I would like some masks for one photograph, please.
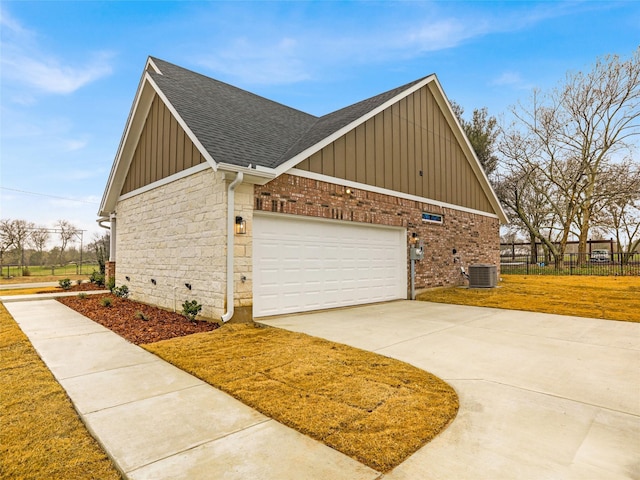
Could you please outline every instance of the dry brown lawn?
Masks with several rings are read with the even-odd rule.
[[[250,324],[228,325],[213,331],[142,346],[182,369],[221,389],[268,416],[330,446],[379,471],[389,471],[442,431],[455,417],[459,406],[456,392],[441,379],[405,363],[369,352],[302,334]]]
[[[0,367],[0,478],[14,479],[40,478],[45,479],[121,479],[120,475],[102,450],[83,425],[66,394],[36,353],[31,344],[4,307],[0,303],[0,356],[2,360]]]
[[[634,322],[640,322],[640,277],[566,276],[538,276],[504,275],[497,289],[448,288],[431,290],[417,295],[418,300],[446,303],[510,309]]]
[[[59,287],[55,287],[51,287],[29,288],[12,289],[0,290],[0,296],[28,295],[42,293],[58,293],[62,291]]]

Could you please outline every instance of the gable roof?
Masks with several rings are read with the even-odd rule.
[[[244,171],[265,182],[285,172],[338,137],[394,103],[427,84],[433,82],[440,99],[440,108],[445,110],[465,150],[474,171],[501,221],[506,222],[507,218],[473,150],[456,119],[435,75],[430,75],[320,117],[315,116],[286,106],[225,83],[183,68],[157,58],[149,57],[123,134],[98,213],[102,217],[114,210],[135,150],[135,146],[153,98],[156,94],[160,96],[190,138],[214,170],[219,169]]]
[[[318,118],[312,126],[280,157],[277,164],[271,166],[276,167],[295,157],[307,149],[317,144],[348,125],[362,118],[390,100],[395,98],[415,85],[421,83],[429,76],[417,80],[346,107]]]
[[[204,147],[216,162],[246,167],[250,164],[268,166],[274,166],[287,150],[317,121],[317,117],[283,105],[230,85],[182,68],[161,60],[151,57],[152,61],[161,73],[150,71],[150,76]]]

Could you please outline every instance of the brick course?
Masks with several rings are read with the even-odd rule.
[[[460,270],[461,265],[468,270],[469,265],[479,263],[499,265],[499,220],[492,217],[384,194],[355,189],[348,195],[345,186],[302,177],[285,174],[262,186],[254,186],[254,206],[256,210],[400,227],[407,228],[407,246],[414,231],[424,243],[425,255],[423,260],[416,262],[416,290],[436,287],[462,285],[465,281]],[[444,219],[442,224],[422,222],[423,211],[443,215]],[[453,254],[454,247],[458,252]]]

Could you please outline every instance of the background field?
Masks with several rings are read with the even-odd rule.
[[[73,264],[52,267],[48,266],[43,267],[39,266],[24,267],[28,269],[28,275],[23,275],[21,266],[2,266],[0,277],[0,284],[23,283],[49,281],[46,277],[53,277],[52,280],[56,281],[62,278],[69,278],[74,279],[74,276],[79,275],[76,279],[81,277],[85,279],[94,271],[99,271],[99,266],[96,264],[84,263],[81,268]]]

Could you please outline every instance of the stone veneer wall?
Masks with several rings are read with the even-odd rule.
[[[133,299],[165,308],[181,311],[184,300],[196,300],[203,305],[202,317],[218,320],[226,310],[226,208],[227,185],[223,175],[208,169],[120,201],[117,206],[117,262],[116,285],[128,285]],[[251,236],[235,236],[235,274],[237,290],[242,290],[235,297],[235,306],[251,304]],[[253,189],[251,185],[240,185],[236,190],[236,215],[243,215],[250,225]],[[247,277],[246,283],[239,282],[242,275]],[[190,291],[184,283],[192,284]]]
[[[424,241],[425,255],[423,260],[416,262],[416,290],[435,287],[461,285],[465,283],[460,267],[478,263],[485,263],[499,266],[499,219],[491,217],[383,194],[354,189],[347,195],[345,186],[285,174],[262,186],[256,185],[254,189],[254,208],[258,210],[401,227],[407,228],[407,243],[414,232]],[[436,213],[444,216],[443,224],[422,222],[422,212]],[[455,247],[457,254],[451,253]],[[410,289],[410,278],[407,283]]]

